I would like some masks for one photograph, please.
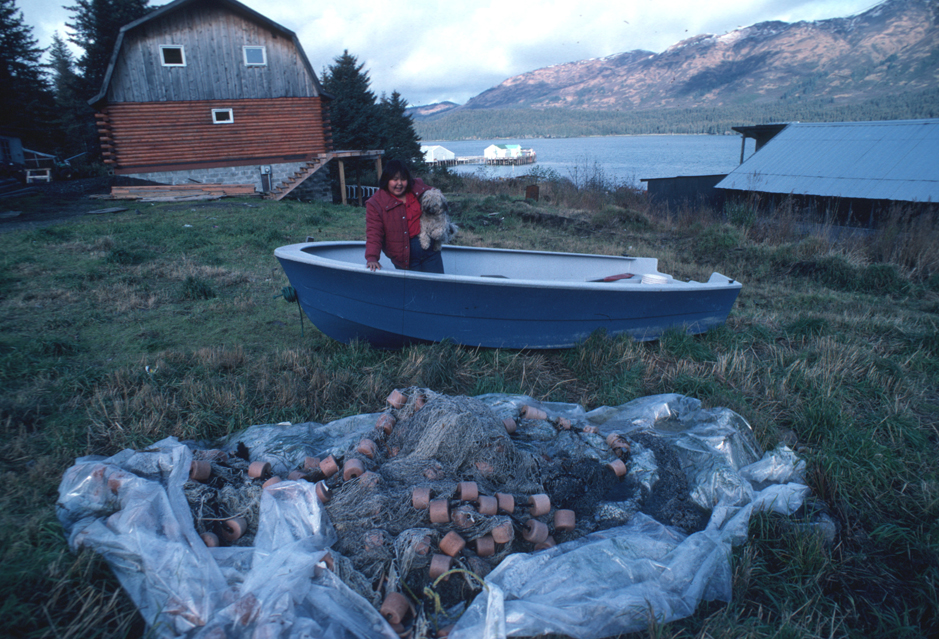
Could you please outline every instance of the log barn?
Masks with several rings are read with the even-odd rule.
[[[88,102],[95,108],[105,161],[116,174],[164,184],[206,183],[227,184],[254,184],[258,191],[271,192],[276,198],[314,174],[332,158],[326,104],[328,100],[295,33],[234,0],[176,0],[121,28],[100,93]],[[323,200],[330,188],[323,170],[306,184],[317,183]]]

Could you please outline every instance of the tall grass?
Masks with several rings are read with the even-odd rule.
[[[454,206],[460,243],[659,257],[661,270],[682,278],[705,279],[713,269],[743,281],[743,290],[726,326],[693,338],[676,331],[651,344],[598,334],[569,350],[539,352],[465,348],[449,343],[385,351],[333,342],[299,319],[296,307],[275,297],[287,283],[272,253],[276,246],[306,239],[361,239],[365,233],[363,209],[315,204],[222,201],[202,205],[153,205],[109,217],[93,216],[46,228],[0,234],[0,461],[6,486],[0,501],[2,620],[9,636],[133,637],[144,634],[143,622],[104,564],[92,555],[69,553],[53,511],[59,478],[76,457],[142,447],[162,437],[215,438],[257,423],[321,421],[379,409],[391,388],[419,385],[449,394],[518,393],[595,408],[657,393],[680,392],[737,411],[749,421],[763,447],[788,442],[806,459],[816,510],[825,510],[838,527],[834,542],[804,534],[804,520],[762,515],[752,521],[749,541],[735,552],[733,601],[702,606],[693,617],[639,633],[657,637],[750,637],[935,636],[939,631],[939,426],[939,279],[936,275],[936,223],[899,212],[880,233],[849,239],[790,220],[738,213],[649,210],[640,193],[540,176],[540,201],[523,199],[530,179],[486,182],[452,175],[439,177]]]

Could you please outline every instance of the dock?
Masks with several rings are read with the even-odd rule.
[[[520,155],[512,157],[465,156],[446,159],[439,159],[426,162],[431,166],[443,166],[447,167],[452,166],[473,164],[488,165],[524,165],[536,163],[536,152],[532,149],[523,149]]]

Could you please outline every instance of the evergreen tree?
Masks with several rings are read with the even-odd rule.
[[[67,8],[72,14],[72,22],[66,23],[71,32],[69,40],[83,49],[84,53],[78,61],[78,66],[82,80],[82,93],[88,100],[100,91],[115,43],[121,27],[145,15],[148,11],[148,0],[76,0],[76,4]]]
[[[425,167],[423,156],[421,151],[420,138],[415,131],[413,117],[406,112],[408,104],[397,91],[393,91],[390,98],[383,95],[379,104],[379,119],[381,136],[380,147],[384,150],[386,159],[398,159],[404,161],[415,171],[422,172]]]
[[[379,127],[379,115],[374,94],[370,89],[370,80],[363,64],[358,64],[357,58],[345,50],[323,74],[323,89],[334,97],[329,103],[329,117],[333,146],[337,150],[354,150],[377,149],[380,140]]]
[[[55,146],[57,154],[63,157],[70,157],[86,152],[90,155],[97,155],[97,149],[93,110],[88,104],[82,92],[81,78],[76,74],[74,56],[57,32],[49,49],[52,84],[56,115],[53,122],[55,126]]]
[[[15,0],[0,0],[0,122],[6,131],[21,138],[27,144],[41,146],[46,137],[46,124],[51,112],[51,97],[40,60],[42,52],[32,34],[32,28],[24,23],[22,12],[16,8]]]

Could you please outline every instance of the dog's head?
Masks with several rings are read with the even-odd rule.
[[[447,201],[439,189],[429,189],[421,195],[420,200],[422,212],[429,215],[446,215],[450,209]]]

